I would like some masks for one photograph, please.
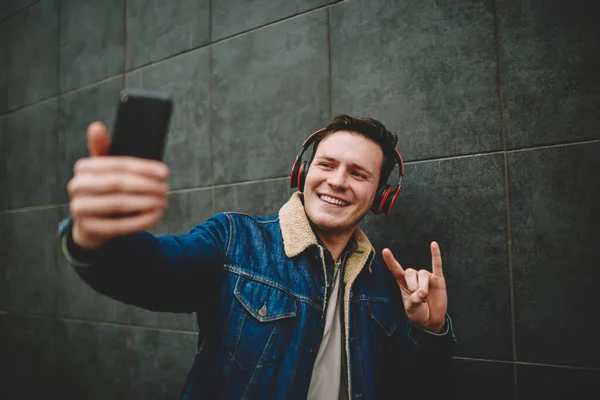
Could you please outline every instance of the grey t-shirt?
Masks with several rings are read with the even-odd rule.
[[[342,370],[342,343],[341,308],[343,305],[343,293],[341,261],[335,264],[331,288],[331,294],[327,305],[325,326],[322,341],[320,345],[312,372],[307,400],[318,400],[347,399],[347,389],[342,383],[342,373],[346,373]]]

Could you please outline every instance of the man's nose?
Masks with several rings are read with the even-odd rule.
[[[343,168],[339,168],[330,174],[330,175],[327,181],[329,185],[330,185],[335,188],[342,188],[342,189],[347,187],[347,179],[346,174]]]

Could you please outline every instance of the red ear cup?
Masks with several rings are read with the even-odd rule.
[[[400,170],[400,174],[398,184],[394,190],[389,184],[383,184],[378,188],[376,196],[371,208],[371,211],[377,215],[383,212],[388,216],[389,216],[398,196],[402,186],[402,181],[404,174],[404,162],[398,150],[394,148],[395,161]]]
[[[306,161],[302,162],[302,157],[304,153],[317,139],[320,133],[326,131],[326,128],[321,128],[312,134],[306,139],[302,145],[302,148],[299,154],[297,155],[290,174],[290,188],[298,188],[302,193],[304,190],[304,185],[308,171],[309,165]]]
[[[398,186],[395,192],[391,198],[389,202],[389,205],[384,205],[384,209],[386,213],[387,216],[389,216],[399,194],[401,189],[401,185],[398,185]]]
[[[377,194],[372,205],[371,210],[373,212],[378,216],[382,211],[386,201],[390,195],[392,188],[389,184],[381,185],[377,192]]]
[[[298,161],[299,157],[297,156],[292,167],[292,169],[290,175],[289,184],[290,182],[290,188],[295,188],[299,186],[299,183],[297,179],[298,167],[299,169],[300,164]]]
[[[299,191],[303,192],[307,174],[308,172],[309,167],[309,163],[307,161],[303,161],[305,162],[302,162],[297,174],[299,183],[298,185]]]

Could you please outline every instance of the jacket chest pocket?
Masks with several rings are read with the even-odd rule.
[[[388,338],[393,334],[396,329],[396,325],[393,318],[392,311],[390,306],[387,302],[373,301],[369,301],[367,304],[368,309],[368,313],[370,317],[383,332]]]
[[[242,369],[247,369],[267,365],[274,362],[283,337],[288,330],[293,329],[294,318],[297,312],[296,300],[283,290],[265,283],[239,275],[233,292],[234,298],[229,320],[230,330],[225,344],[230,355]]]

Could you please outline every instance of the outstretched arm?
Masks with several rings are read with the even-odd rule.
[[[146,231],[115,238],[97,250],[91,251],[80,248],[71,239],[69,226],[63,227],[63,251],[81,278],[95,290],[114,299],[154,311],[181,312],[189,312],[196,311],[204,293],[210,288],[218,285],[218,268],[223,264],[228,234],[228,223],[226,214],[215,215],[185,235],[156,237]]]

